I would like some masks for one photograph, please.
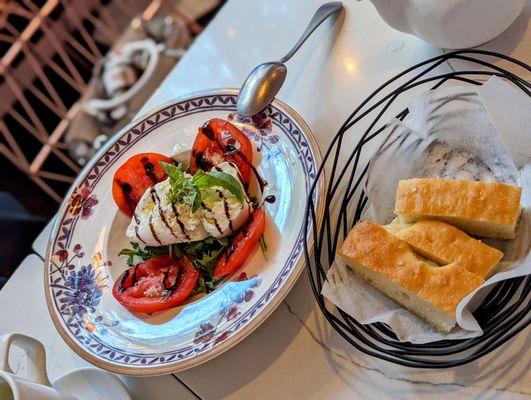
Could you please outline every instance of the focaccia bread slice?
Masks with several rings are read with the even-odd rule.
[[[372,285],[411,311],[423,318],[440,331],[447,333],[456,325],[456,308],[460,301],[484,282],[482,278],[472,273],[465,268],[455,263],[441,267],[434,265],[418,256],[407,243],[395,237],[380,225],[370,221],[364,221],[357,224],[351,231],[341,246],[337,254],[339,258],[346,262],[354,271]]]
[[[470,234],[485,237],[507,239],[515,239],[515,229],[520,213],[521,188],[495,182],[491,183],[463,180],[420,178],[399,181],[396,194],[395,212],[404,222],[413,222],[426,219],[434,219],[449,223],[461,229]]]
[[[454,262],[464,267],[468,270],[484,279],[490,277],[496,266],[503,256],[501,251],[471,237],[459,229],[443,222],[432,220],[426,220],[408,225],[396,221],[384,227],[397,237],[411,245],[415,252],[428,259],[440,265],[445,265]]]

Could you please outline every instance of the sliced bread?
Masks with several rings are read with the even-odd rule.
[[[341,246],[337,254],[339,258],[346,262],[352,269],[369,283],[408,309],[426,320],[441,332],[448,332],[456,325],[456,307],[462,299],[483,283],[483,279],[455,263],[441,267],[436,266],[417,255],[407,243],[397,238],[381,226],[371,221],[364,221],[357,224],[351,231]]]
[[[428,259],[440,265],[446,265],[454,262],[464,267],[485,280],[492,275],[495,267],[503,256],[501,251],[471,237],[459,229],[443,222],[432,220],[426,220],[409,225],[393,223],[384,228],[392,227],[391,233],[411,245],[415,252]]]
[[[520,213],[521,188],[495,182],[491,183],[463,180],[420,178],[420,179],[399,180],[396,193],[395,213],[405,222],[413,222],[426,219],[434,219],[449,223],[470,234],[485,237],[507,239],[515,239],[515,229]]]

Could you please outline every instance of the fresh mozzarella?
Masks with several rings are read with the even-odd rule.
[[[146,190],[136,207],[135,212],[126,233],[129,239],[140,244],[150,246],[158,246],[199,241],[211,236],[218,238],[227,236],[238,230],[249,218],[252,211],[252,204],[247,195],[238,170],[234,164],[227,162],[222,162],[214,168],[234,177],[241,186],[244,196],[244,200],[242,204],[235,195],[225,188],[215,186],[202,192],[201,207],[193,213],[191,204],[183,202],[171,203],[168,198],[171,189],[170,178],[165,180]]]
[[[200,209],[193,213],[191,205],[179,202],[172,204],[168,199],[168,195],[171,189],[169,178],[155,185],[144,193],[137,206],[130,224],[126,232],[129,239],[142,245],[157,246],[196,241],[202,240],[209,236],[203,227]]]
[[[235,195],[226,189],[215,186],[205,191],[202,198],[201,211],[203,219],[203,225],[208,234],[217,238],[227,236],[240,228],[248,219],[252,210],[250,201],[247,196],[237,168],[234,164],[227,162],[223,162],[214,167],[218,170],[229,174],[235,178],[241,186],[245,198],[242,204]]]

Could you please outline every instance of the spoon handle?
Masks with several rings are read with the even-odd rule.
[[[279,61],[283,63],[289,60],[294,54],[302,45],[318,26],[329,17],[340,12],[343,8],[343,4],[340,2],[328,2],[319,7],[313,16],[311,20],[307,26],[305,30],[293,48]]]

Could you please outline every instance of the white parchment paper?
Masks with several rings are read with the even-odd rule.
[[[502,182],[523,187],[522,213],[517,230],[517,239],[509,241],[483,240],[488,244],[500,249],[505,254],[496,273],[474,292],[461,301],[457,309],[457,326],[448,334],[439,333],[423,320],[396,303],[360,278],[347,266],[337,259],[329,270],[321,293],[331,302],[364,324],[383,322],[391,327],[401,342],[424,343],[445,339],[459,339],[480,336],[483,332],[471,312],[496,282],[531,273],[530,243],[531,239],[531,99],[497,77],[493,77],[481,87],[463,86],[448,87],[426,92],[409,106],[410,112],[404,121],[391,120],[383,133],[384,142],[371,160],[365,189],[371,206],[362,219],[372,219],[381,224],[388,224],[394,217],[395,190],[399,180],[417,177],[435,177]]]

